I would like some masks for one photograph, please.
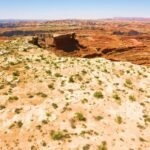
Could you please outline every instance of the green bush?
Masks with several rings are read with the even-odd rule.
[[[73,77],[72,75],[69,79],[70,84],[71,83],[74,83],[75,82],[73,78]]]
[[[132,95],[130,95],[129,98],[130,101],[136,101],[136,98]]]
[[[107,145],[106,141],[103,141],[99,147],[98,145],[98,150],[107,150]]]
[[[62,140],[64,136],[63,132],[59,131],[52,131],[51,134],[52,139],[55,140]]]
[[[121,99],[118,94],[114,94],[113,97],[118,104],[120,105],[121,103]]]
[[[123,121],[121,116],[117,116],[115,120],[118,124],[121,124],[122,122]]]
[[[84,117],[82,113],[78,112],[76,114],[75,112],[76,118],[80,121],[86,121],[86,118]]]
[[[101,91],[98,91],[94,93],[94,97],[97,98],[103,98],[104,97]]]

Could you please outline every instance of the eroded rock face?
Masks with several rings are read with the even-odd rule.
[[[54,44],[57,50],[58,49],[63,50],[67,52],[69,52],[73,51],[78,50],[83,47],[83,46],[79,44],[79,42],[76,38],[75,39],[76,35],[75,33],[71,33],[71,34],[56,35],[54,35]]]
[[[39,37],[36,36],[32,37],[30,40],[29,38],[29,43],[39,46],[38,42],[38,38]]]
[[[38,39],[38,43],[41,47],[46,48],[47,48],[51,47],[53,43],[53,39],[52,34],[48,33],[47,34],[45,33],[43,34],[37,34]]]
[[[52,46],[53,42],[53,38],[51,34],[47,33],[49,34],[44,34],[46,33],[42,34],[36,34],[36,36],[33,36],[29,41],[29,43],[31,43],[38,46],[43,48],[47,48],[51,46]]]
[[[91,33],[85,34],[85,32],[79,33],[78,31],[78,36],[76,37],[75,33],[72,33],[66,34],[66,32],[61,32],[64,34],[53,34],[53,35],[49,33],[45,34],[41,34],[37,35],[37,40],[34,36],[32,43],[41,47],[47,49],[54,52],[56,55],[61,56],[81,57],[88,58],[102,57],[115,61],[128,61],[137,64],[150,66],[150,56],[149,45],[146,43],[149,43],[150,35],[146,35],[140,32],[134,32],[133,30],[129,30],[128,32],[126,30],[125,35],[123,35],[118,37],[118,36],[111,35],[113,36],[104,36],[96,34],[97,35],[89,34]],[[130,37],[128,33],[133,33]],[[86,46],[86,47],[82,46],[81,43]],[[138,35],[133,35],[135,34],[140,34]]]
[[[45,48],[55,47],[56,50],[62,50],[66,52],[71,52],[81,49],[79,48],[84,48],[84,46],[82,46],[76,38],[76,34],[75,33],[71,33],[69,34],[59,34],[55,35],[49,34],[37,34],[37,36],[31,38],[33,39],[29,41],[29,42],[35,45]]]

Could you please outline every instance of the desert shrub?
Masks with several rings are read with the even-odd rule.
[[[63,76],[59,73],[55,73],[55,77],[61,77]]]
[[[20,76],[19,71],[15,71],[14,73],[13,71],[13,76],[19,76],[19,74]]]
[[[102,120],[104,118],[101,116],[95,116],[94,119],[98,121]]]
[[[46,94],[42,92],[39,92],[36,94],[44,98],[48,96]]]
[[[1,110],[6,108],[4,105],[0,105],[0,110]]]
[[[125,87],[132,89],[132,81],[130,79],[126,79],[125,83],[124,84]]]
[[[114,94],[113,97],[118,104],[121,104],[121,99],[118,94]]]
[[[136,99],[134,95],[130,95],[129,98],[130,101],[136,101]]]
[[[97,98],[103,98],[104,97],[101,91],[98,91],[94,93],[94,97]]]
[[[74,83],[75,82],[73,78],[73,77],[72,75],[69,79],[70,84],[71,83]]]
[[[52,83],[48,85],[49,90],[50,89],[54,89],[54,84]]]
[[[51,134],[52,139],[55,140],[62,140],[64,137],[64,133],[60,131],[52,131]]]
[[[107,145],[106,141],[104,141],[101,143],[102,144],[98,146],[98,150],[107,150]]]
[[[52,103],[53,108],[56,109],[58,108],[58,105],[56,103]]]
[[[121,124],[122,122],[123,121],[121,116],[117,116],[115,120],[118,124]]]
[[[77,112],[76,114],[75,112],[75,117],[80,121],[86,121],[86,119],[82,113],[81,112]]]
[[[18,120],[17,125],[20,129],[21,128],[23,124],[20,120],[19,122]]]
[[[85,98],[81,100],[82,104],[84,104],[88,102],[89,101]]]
[[[8,102],[11,102],[15,101],[19,99],[17,96],[10,96],[8,100],[10,101]]]

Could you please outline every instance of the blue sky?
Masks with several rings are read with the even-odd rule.
[[[66,19],[70,18],[91,19],[108,18],[117,17],[150,17],[150,0],[1,0],[0,5],[0,19]]]

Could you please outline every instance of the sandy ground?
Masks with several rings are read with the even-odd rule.
[[[102,58],[89,59],[62,57],[57,57],[49,51],[41,49],[29,44],[24,40],[15,40],[17,41],[0,42],[0,149],[3,150],[87,150],[150,150],[150,73],[150,68],[143,66],[134,65],[127,62],[112,62]]]

